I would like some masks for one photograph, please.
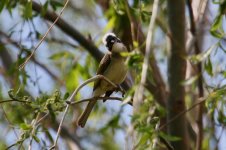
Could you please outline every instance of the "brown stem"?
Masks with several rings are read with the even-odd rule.
[[[200,104],[198,110],[198,115],[197,120],[198,130],[196,142],[196,150],[200,150],[202,149],[203,133],[203,114],[204,104]],[[188,9],[190,18],[191,28],[191,32],[194,38],[195,38],[194,45],[195,53],[196,55],[201,53],[201,51],[199,47],[197,36],[196,25],[195,26],[194,15],[193,10],[191,4],[191,0],[187,0]],[[199,77],[198,78],[197,85],[198,83],[198,89],[199,95],[198,93],[199,98],[204,96],[203,82],[202,71],[202,64],[200,61],[197,65],[197,73]]]

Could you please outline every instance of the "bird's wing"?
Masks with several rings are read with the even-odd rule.
[[[111,61],[111,55],[112,54],[109,53],[105,54],[100,63],[96,74],[99,75],[103,75],[104,71],[105,72],[109,65]],[[100,80],[96,80],[94,84],[93,92],[99,85],[100,83]]]

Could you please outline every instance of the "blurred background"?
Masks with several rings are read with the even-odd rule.
[[[53,22],[60,13],[66,1],[56,0],[10,0],[1,0],[0,5],[0,117],[1,121],[0,126],[1,131],[0,138],[0,149],[49,149],[53,144],[62,115],[65,108],[67,98],[81,83],[95,75],[100,60],[107,51],[101,40],[106,32],[114,32],[130,50],[128,65],[130,71],[125,83],[127,92],[123,102],[110,100],[105,102],[99,101],[84,128],[77,127],[76,121],[87,103],[81,103],[71,106],[64,121],[59,140],[57,145],[59,149],[110,149],[114,150],[121,149],[131,149],[132,142],[130,131],[132,122],[147,117],[158,118],[150,124],[138,124],[137,130],[141,136],[136,145],[136,149],[151,149],[150,145],[160,135],[155,132],[156,124],[165,122],[167,97],[170,90],[168,83],[168,59],[171,55],[170,48],[170,35],[168,31],[168,18],[167,1],[160,0],[158,6],[158,13],[153,32],[149,69],[144,94],[144,108],[139,117],[133,115],[133,108],[126,102],[131,100],[136,90],[140,80],[147,33],[150,20],[152,13],[153,1],[145,0],[70,0],[61,17],[35,52],[24,68],[20,70],[19,67],[32,52]],[[202,0],[192,1],[186,1],[185,13],[186,53],[186,60],[187,66],[185,79],[182,83],[185,89],[185,106],[188,108],[192,106],[202,97],[206,98],[202,113],[203,128],[202,149],[222,150],[226,149],[226,134],[225,130],[226,118],[225,96],[226,72],[226,43],[225,34],[226,24],[225,19],[226,1],[219,2]],[[198,131],[197,118],[198,108],[194,108],[184,116],[189,124],[187,128],[190,145],[190,149],[195,149]],[[75,96],[74,101],[78,101],[90,97],[92,92],[92,84],[88,84]],[[166,135],[164,128],[161,134],[167,141],[179,140],[175,137]],[[201,75],[203,92],[201,97],[199,91],[199,79]],[[193,30],[190,8],[193,8],[193,20],[196,31]],[[165,149],[164,144],[159,144],[159,149]],[[120,92],[112,94],[121,98]],[[200,48],[197,53],[195,44]],[[44,119],[38,122],[44,115]],[[151,109],[155,113],[150,113]]]

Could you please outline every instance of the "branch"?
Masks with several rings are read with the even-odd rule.
[[[53,37],[51,38],[46,38],[46,41],[49,42],[55,42],[55,43],[63,45],[66,44],[73,48],[78,48],[79,46],[71,43],[71,42],[65,40],[59,39]]]
[[[138,41],[135,39],[135,24],[134,19],[131,14],[130,12],[129,5],[127,0],[124,0],[125,4],[125,6],[126,12],[130,22],[131,29],[132,41],[133,43],[132,44],[134,48],[134,41]]]
[[[188,112],[192,110],[192,109],[206,101],[207,98],[199,98],[199,101],[191,106],[191,107],[181,112],[172,118],[165,124],[161,125],[158,130],[161,130],[166,127],[166,126],[170,124],[178,118],[184,115]]]
[[[43,64],[37,60],[36,61],[35,57],[32,57],[31,60],[32,61],[40,67],[50,75],[53,79],[58,81],[61,85],[64,85],[64,82],[60,79],[52,72],[51,72],[49,68],[48,68]],[[21,49],[20,43],[19,45],[18,42],[13,40],[12,38],[5,33],[1,31],[0,30],[0,34],[4,36],[7,40],[7,41],[18,49]],[[10,64],[6,66],[8,66],[11,64],[9,63]],[[4,57],[3,58],[4,60]]]
[[[156,19],[158,8],[158,6],[159,0],[155,0],[153,6],[153,10],[149,26],[148,33],[146,41],[146,45],[145,54],[144,60],[142,68],[141,79],[140,84],[137,91],[135,93],[133,104],[134,108],[134,112],[139,112],[139,107],[141,104],[143,100],[144,88],[144,86],[146,82],[148,68],[150,55],[151,53],[151,45],[153,33],[155,21]]]
[[[35,133],[35,131],[37,127],[37,122],[39,118],[40,112],[38,112],[36,117],[35,120],[33,120],[31,124],[32,126],[32,130],[30,136],[31,136],[30,139],[28,149],[29,150],[33,149],[32,148],[33,136]]]
[[[147,74],[149,63],[150,56],[151,52],[151,45],[153,33],[156,17],[157,16],[158,6],[159,0],[154,0],[153,8],[153,12],[151,17],[149,26],[148,30],[148,34],[146,40],[146,44],[144,60],[142,67],[141,80],[139,86],[138,84],[138,88],[136,91],[134,95],[133,106],[134,106],[133,110],[133,114],[135,115],[140,113],[140,106],[142,105],[143,101],[144,87],[146,83]],[[132,133],[133,135],[135,140],[137,139],[137,133],[134,129],[134,125],[132,123],[131,127],[132,129]],[[134,141],[132,142],[136,143],[136,141]],[[134,146],[136,147],[135,144]]]
[[[11,99],[10,100],[6,100],[0,101],[0,105],[2,103],[15,102],[28,103],[32,103],[29,101],[23,100]]]
[[[117,85],[116,85],[108,79],[102,75],[97,75],[87,80],[77,87],[69,98],[68,98],[66,107],[63,115],[60,122],[57,133],[56,138],[53,145],[50,149],[50,150],[55,149],[56,146],[58,141],[59,137],[62,127],[63,123],[69,108],[70,104],[75,96],[79,91],[80,89],[86,85],[91,82],[93,82],[97,80],[104,80],[116,88],[117,88]]]
[[[197,36],[196,26],[194,16],[192,5],[191,2],[192,4],[191,0],[187,0],[188,11],[189,13],[191,28],[191,32],[193,36],[194,40],[194,44],[195,54],[197,55],[201,53],[200,47],[199,46],[199,42]],[[204,107],[203,104],[201,104],[198,109],[197,122],[198,130],[196,142],[196,150],[200,150],[202,149],[203,133],[203,111]],[[198,89],[199,95],[198,93],[199,98],[204,96],[203,80],[202,71],[202,64],[200,61],[197,65],[198,83]]]
[[[185,110],[186,110],[185,103],[185,89],[181,82],[185,80],[186,66],[186,62],[185,33],[185,0],[167,0],[168,15],[169,33],[171,35],[170,42],[170,54],[168,62],[168,72],[169,94],[167,102],[167,119],[170,120]],[[182,139],[179,141],[171,141],[172,146],[176,149],[182,149],[187,150],[189,146],[189,143],[187,131],[187,121],[185,116],[183,117],[177,117],[176,122],[168,126],[168,134],[172,136],[176,136]]]
[[[96,99],[94,100],[115,100],[122,101],[123,99],[119,97],[95,97]],[[92,98],[89,98],[74,102],[71,102],[71,103],[67,101],[65,102],[71,105],[73,105],[85,102],[93,100],[93,96]],[[132,101],[128,102],[128,104],[132,106],[132,102],[130,102]]]
[[[86,39],[82,34],[68,23],[59,16],[56,13],[49,10],[47,10],[44,16],[45,19],[50,21],[53,22],[57,19],[55,18],[59,18],[57,22],[56,21],[56,26],[57,26],[64,32],[69,36],[75,40],[90,52],[93,57],[100,61],[103,56],[103,55],[100,51],[91,41]],[[42,12],[42,6],[37,3],[33,1],[32,4],[32,9],[37,12],[40,13]]]
[[[47,31],[36,46],[35,47],[31,53],[26,59],[24,62],[25,63],[23,63],[19,66],[19,70],[23,69],[26,64],[31,58],[34,54],[38,48],[42,43],[48,34],[59,19],[67,5],[69,1],[70,0],[66,0],[66,1],[62,9],[61,10],[59,15],[54,21],[48,29]]]

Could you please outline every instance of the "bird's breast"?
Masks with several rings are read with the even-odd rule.
[[[111,81],[116,84],[121,84],[124,80],[126,76],[127,72],[127,66],[126,66],[123,58],[117,59],[119,58],[112,58],[111,62],[108,67],[108,69],[102,74],[106,77]],[[113,90],[114,88],[113,86],[105,81],[102,80],[100,84],[100,89],[105,90],[103,91]]]
[[[127,66],[126,66],[123,58],[117,59],[112,58],[112,60],[108,68],[104,74],[104,76],[105,76],[114,83],[117,84],[118,84],[122,83],[126,76],[127,72]]]

